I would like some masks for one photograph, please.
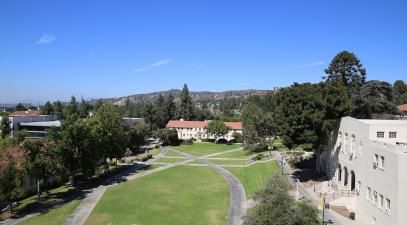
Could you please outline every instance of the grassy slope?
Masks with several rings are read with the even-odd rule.
[[[236,144],[231,145],[221,144],[208,143],[204,142],[201,143],[197,142],[193,143],[195,144],[189,145],[182,145],[174,147],[176,149],[190,154],[196,156],[201,156],[205,155],[224,151],[228,150],[237,149],[241,146]]]
[[[109,188],[93,211],[86,224],[126,224],[149,225],[187,225],[191,224],[198,225],[222,225],[226,224],[226,217],[228,210],[230,199],[230,194],[227,184],[221,176],[215,171],[206,167],[194,167],[178,166],[142,178]]]
[[[217,165],[244,165],[246,164],[246,160],[218,160],[213,159],[209,160],[209,161]]]
[[[275,161],[271,161],[273,162],[261,163],[255,164],[248,167],[240,168],[225,168],[233,174],[240,180],[244,187],[246,192],[247,197],[250,198],[250,195],[264,187],[269,178],[276,173],[280,172],[280,168],[278,163]]]
[[[79,204],[81,200],[74,200],[70,202],[63,205],[50,210],[50,211],[41,215],[32,218],[20,224],[23,225],[45,225],[43,224],[52,225],[62,225],[64,222],[71,214]]]
[[[184,161],[187,159],[185,158],[166,158],[162,157],[158,159],[153,162],[166,163],[175,163],[179,162]]]
[[[212,158],[239,158],[244,159],[250,157],[252,154],[251,153],[247,151],[242,150],[240,151],[226,153],[219,155],[211,157]]]

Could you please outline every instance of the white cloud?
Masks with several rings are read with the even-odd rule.
[[[160,60],[153,63],[149,65],[139,68],[133,70],[132,73],[136,73],[146,70],[161,66],[168,64],[169,64],[173,61],[169,59],[162,59],[164,60]]]
[[[55,42],[56,37],[55,35],[49,34],[45,34],[35,43],[38,44],[48,44],[53,42],[54,40]]]
[[[323,65],[325,63],[322,61],[313,61],[315,62],[311,62],[304,64],[300,65],[300,67],[314,67]]]

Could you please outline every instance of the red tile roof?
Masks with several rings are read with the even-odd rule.
[[[41,115],[41,111],[37,110],[28,110],[26,111],[16,111],[10,114],[11,117],[16,116],[37,116]]]
[[[406,112],[407,112],[407,104],[402,104],[404,105],[399,105],[398,107],[399,111]]]
[[[167,125],[168,128],[203,128],[207,126],[209,121],[188,121],[174,120],[170,120]],[[238,130],[243,128],[242,123],[240,122],[225,122],[225,125],[229,126],[231,129]]]

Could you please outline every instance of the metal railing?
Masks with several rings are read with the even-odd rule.
[[[339,190],[327,195],[326,198],[326,202],[328,203],[340,198],[345,197],[352,197],[356,196],[356,191],[346,190]]]

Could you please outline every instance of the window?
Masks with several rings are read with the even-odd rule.
[[[355,154],[353,153],[355,153],[356,145],[356,140],[354,134],[352,137],[351,149],[351,153]]]
[[[366,199],[370,200],[371,196],[371,188],[369,187],[367,187],[367,190]]]
[[[380,194],[379,197],[379,208],[383,208],[384,204],[384,198],[382,194]]]
[[[384,138],[384,132],[380,131],[378,132],[377,133],[377,138]]]
[[[374,157],[374,162],[378,162],[379,158],[378,154],[375,154]]]
[[[389,132],[389,138],[397,138],[397,132]]]
[[[380,168],[384,169],[382,168],[384,168],[385,160],[384,156],[381,156],[380,159],[380,166],[379,164]]]
[[[376,204],[377,204],[378,200],[377,192],[375,190],[373,193],[373,203]]]
[[[386,198],[386,203],[385,207],[386,211],[390,212],[390,207],[391,207],[390,203],[390,199]]]

